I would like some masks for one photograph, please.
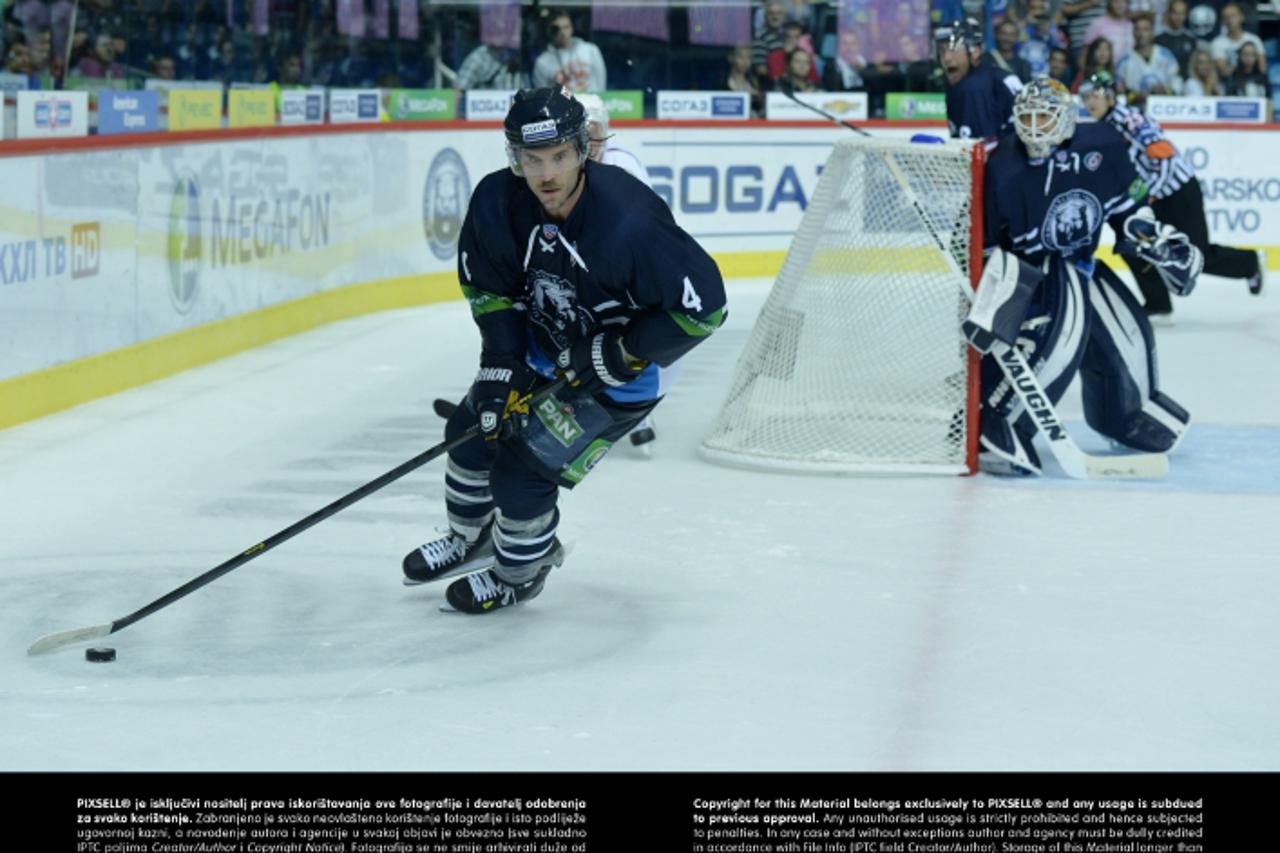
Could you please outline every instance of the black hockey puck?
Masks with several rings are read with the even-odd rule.
[[[88,648],[85,653],[86,660],[92,662],[111,662],[116,660],[116,650],[113,648]]]

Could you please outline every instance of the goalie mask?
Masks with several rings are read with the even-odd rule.
[[[579,166],[586,159],[588,148],[588,131],[585,111],[581,103],[565,87],[546,87],[517,91],[504,122],[504,128],[510,165],[515,174],[522,175],[518,151],[534,148],[552,147],[564,143],[572,143],[580,155]]]
[[[1076,123],[1076,108],[1069,90],[1058,81],[1045,77],[1037,77],[1021,89],[1015,98],[1013,113],[1016,133],[1025,146],[1031,159],[1037,160],[1047,158],[1052,150],[1073,135]]]

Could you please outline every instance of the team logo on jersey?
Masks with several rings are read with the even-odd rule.
[[[1097,171],[1101,166],[1103,159],[1103,155],[1097,151],[1091,151],[1085,155],[1083,162],[1086,169],[1090,171]]]
[[[423,223],[426,240],[433,255],[442,260],[448,260],[455,255],[459,236],[470,194],[471,187],[467,170],[461,157],[453,148],[444,148],[434,158],[429,168],[423,192]]]
[[[188,174],[176,178],[170,200],[166,252],[169,271],[169,287],[171,300],[178,313],[186,314],[194,304],[198,293],[203,254],[203,233],[199,186],[194,175]]]
[[[1067,255],[1090,244],[1102,221],[1103,207],[1097,197],[1083,189],[1072,189],[1054,198],[1047,211],[1041,231],[1044,244],[1051,249]]]
[[[547,241],[551,241],[555,239],[558,233],[558,225],[546,223],[542,227],[542,232],[544,237]]]
[[[578,303],[576,289],[572,283],[550,272],[536,268],[530,270],[527,285],[531,297],[529,301],[529,316],[531,321],[546,332],[557,352],[565,350],[575,341],[584,336],[587,330],[594,326],[594,318],[588,309]]]

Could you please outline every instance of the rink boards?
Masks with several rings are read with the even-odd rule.
[[[454,274],[457,236],[472,188],[486,174],[506,165],[497,125],[418,123],[105,139],[0,146],[0,179],[6,189],[0,220],[0,429],[337,319],[374,311],[459,297]],[[617,123],[618,141],[639,155],[677,220],[715,256],[727,278],[776,274],[834,141],[849,131],[825,124]],[[1175,129],[1170,133],[1201,175],[1211,233],[1219,243],[1280,248],[1280,169],[1264,156],[1276,133],[1238,127]],[[875,132],[898,136],[944,132],[941,127],[887,123]]]

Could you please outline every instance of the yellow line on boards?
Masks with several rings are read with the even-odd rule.
[[[334,289],[156,338],[5,380],[0,380],[0,430],[223,358],[324,324],[379,311],[445,301],[460,298],[454,272],[446,272],[381,280]]]
[[[124,347],[119,349],[0,381],[0,430],[223,358],[281,338],[344,319],[380,311],[459,299],[461,295],[453,271],[387,279],[334,289]],[[714,257],[725,279],[771,277],[780,272],[786,254],[784,250],[717,253]],[[1109,264],[1123,269],[1123,262],[1104,246],[1097,255]],[[1269,268],[1280,266],[1280,247],[1266,247]]]

